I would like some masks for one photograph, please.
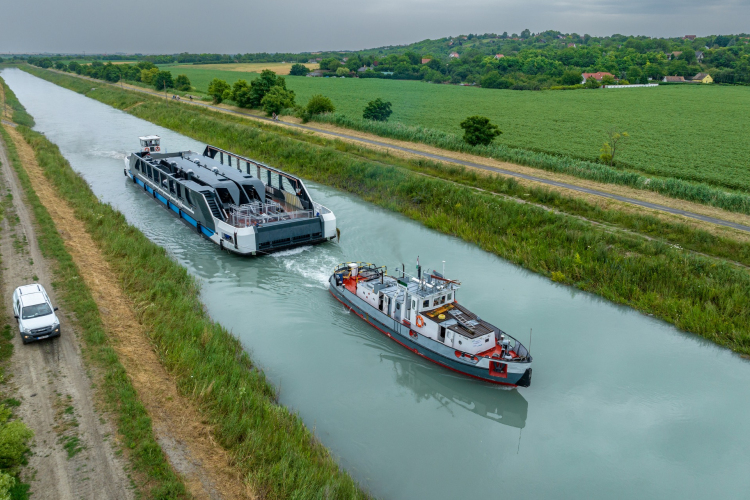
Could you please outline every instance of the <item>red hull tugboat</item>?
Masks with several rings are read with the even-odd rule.
[[[395,276],[388,276],[386,267],[367,263],[351,262],[338,265],[329,280],[330,290],[336,299],[384,334],[411,351],[440,365],[471,377],[498,384],[526,387],[530,386],[532,358],[527,349],[519,341],[478,317],[456,301],[456,293],[461,283],[448,279],[436,271],[423,274],[421,266],[417,265],[417,276],[411,276],[402,270]]]

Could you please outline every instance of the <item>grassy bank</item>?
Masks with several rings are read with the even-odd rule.
[[[136,305],[141,320],[158,348],[160,357],[175,378],[180,391],[194,400],[213,429],[215,439],[232,454],[235,464],[242,472],[255,492],[262,498],[363,498],[367,496],[347,474],[341,471],[329,453],[307,429],[301,419],[276,403],[276,391],[254,365],[238,341],[204,312],[196,282],[184,269],[169,258],[164,249],[149,241],[141,232],[129,225],[121,214],[108,205],[100,203],[82,178],[75,173],[56,147],[41,135],[25,127],[18,128],[34,150],[40,165],[63,198],[71,204],[86,231],[90,233],[117,274],[126,294]],[[99,330],[99,341],[106,342],[105,334]],[[59,238],[53,228],[49,237]],[[111,351],[112,362],[117,359]]]
[[[89,289],[84,283],[58,232],[54,222],[38,198],[26,173],[10,136],[0,126],[0,132],[7,147],[10,158],[34,215],[39,246],[44,256],[54,263],[55,288],[66,308],[75,314],[75,320],[85,344],[84,348],[87,356],[102,373],[101,393],[104,397],[109,409],[113,412],[123,444],[128,450],[134,470],[142,475],[146,483],[139,486],[153,499],[176,499],[188,497],[182,480],[173,472],[152,433],[151,422],[114,350],[103,328],[99,311]],[[42,137],[23,126],[18,126],[24,134]],[[6,90],[6,99],[16,99],[12,92]],[[40,161],[45,156],[39,155]]]
[[[554,279],[654,315],[742,353],[750,353],[750,278],[746,271],[727,264],[688,253],[665,243],[609,231],[571,217],[473,190],[468,187],[422,176],[415,171],[440,168],[425,162],[410,163],[410,168],[393,166],[364,156],[370,154],[346,143],[329,141],[294,132],[279,132],[274,126],[258,125],[242,119],[178,104],[151,99],[131,109],[129,113],[200,140],[280,166],[291,172],[359,195],[364,199],[406,215],[444,233],[458,236],[519,265]],[[144,96],[110,87],[91,91],[89,86],[75,78],[66,77],[65,84],[103,102],[124,108],[137,100],[144,101]],[[514,192],[520,188],[517,183],[499,178],[491,178],[492,190],[499,192]],[[559,197],[560,202],[573,209],[577,203],[586,210],[585,203]],[[720,241],[708,238],[705,245],[720,247]],[[467,174],[456,168],[453,175],[460,177]],[[541,190],[534,196],[544,196]]]

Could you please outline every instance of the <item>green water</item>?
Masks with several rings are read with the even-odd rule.
[[[458,240],[433,232],[411,221],[324,186],[309,185],[313,198],[334,211],[343,235],[340,243],[303,248],[256,259],[242,259],[217,251],[123,177],[123,156],[137,148],[138,135],[159,134],[167,150],[202,150],[202,144],[11,68],[1,74],[36,120],[38,129],[56,143],[74,168],[85,177],[99,197],[120,209],[130,221],[167,250],[203,282],[203,300],[213,317],[235,333],[281,391],[281,402],[298,412],[348,471],[376,496],[395,499],[518,498],[743,498],[750,489],[749,465],[750,363],[722,348],[629,309],[553,283]],[[530,345],[535,362],[531,388],[508,390],[463,378],[412,355],[346,310],[327,291],[327,277],[336,263],[347,260],[363,260],[382,264],[414,266],[418,255],[422,264],[440,269],[446,260],[446,274],[464,282],[457,299],[485,318]]]

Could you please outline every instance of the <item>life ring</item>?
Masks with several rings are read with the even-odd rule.
[[[158,146],[156,146],[155,149],[155,151],[159,152],[160,151],[160,147]]]
[[[416,321],[416,326],[420,328],[424,327],[424,320],[422,316],[418,315],[417,314]]]

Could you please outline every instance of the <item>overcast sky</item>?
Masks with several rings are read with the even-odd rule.
[[[750,0],[531,0],[525,1],[491,0],[466,0],[459,2],[444,0],[273,0],[269,1],[209,0],[4,0],[0,5],[0,52],[149,53],[203,52],[232,53],[263,52],[293,52],[327,50],[355,50],[469,33],[501,32],[520,33],[525,27],[536,33],[548,29],[594,35],[625,34],[659,36],[726,34],[750,31]]]

